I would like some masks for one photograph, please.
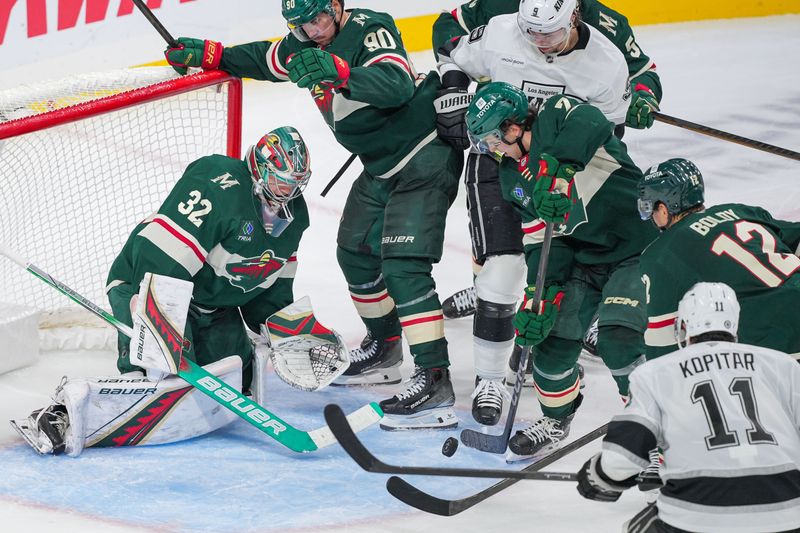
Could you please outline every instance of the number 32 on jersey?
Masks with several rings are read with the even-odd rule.
[[[179,213],[186,215],[189,221],[199,228],[203,222],[202,217],[211,212],[212,208],[212,204],[209,200],[202,198],[201,192],[194,190],[189,193],[189,199],[184,202],[180,202],[177,207]]]

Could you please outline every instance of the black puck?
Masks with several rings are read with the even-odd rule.
[[[444,442],[441,450],[442,454],[448,457],[453,456],[456,451],[458,447],[458,440],[453,437],[448,437]]]

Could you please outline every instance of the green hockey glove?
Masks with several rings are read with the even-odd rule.
[[[326,85],[336,89],[346,87],[350,76],[350,67],[346,61],[335,55],[318,48],[306,48],[291,56],[287,65],[289,78],[301,88],[309,88],[315,85]]]
[[[546,222],[561,224],[565,223],[572,207],[574,194],[573,179],[577,171],[576,166],[569,164],[562,164],[552,156],[542,152],[539,162],[539,168],[532,194],[534,205],[538,216]]]
[[[626,125],[636,129],[644,129],[649,128],[653,125],[654,119],[652,111],[659,111],[659,103],[652,91],[646,86],[638,82],[633,90],[631,101],[627,114]]]
[[[184,38],[182,37],[177,39],[179,47],[168,47],[165,51],[165,56],[167,61],[178,73],[183,75],[187,73],[188,67],[200,67],[207,70],[212,69],[217,69],[221,61],[223,49],[223,45],[219,42],[192,38]]]
[[[563,289],[556,284],[546,288],[538,309],[533,309],[534,286],[526,287],[523,301],[513,320],[513,324],[516,331],[515,343],[522,346],[533,346],[539,344],[547,337],[554,326],[564,293]]]

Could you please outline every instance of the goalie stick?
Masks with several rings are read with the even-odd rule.
[[[429,513],[444,516],[452,516],[460,513],[472,507],[518,482],[520,479],[505,479],[472,495],[463,498],[450,500],[436,497],[418,489],[403,479],[392,475],[387,481],[386,488],[391,495],[410,506]],[[521,470],[521,472],[534,473],[598,438],[606,434],[608,427],[606,423]]]
[[[334,404],[330,404],[325,407],[324,412],[325,419],[334,436],[349,455],[361,468],[368,472],[377,473],[461,477],[502,478],[537,480],[577,481],[577,475],[573,473],[559,472],[532,472],[497,469],[480,469],[403,466],[397,466],[384,463],[372,454],[356,436],[341,408]]]
[[[468,447],[491,453],[501,454],[506,451],[513,427],[521,393],[527,362],[531,354],[531,346],[525,346],[520,357],[516,371],[516,379],[503,432],[499,435],[492,435],[469,429],[464,429],[460,435],[461,442]],[[549,221],[546,225],[541,254],[537,271],[533,308],[537,310],[543,293],[550,248],[555,225]]]
[[[295,428],[255,402],[187,358],[181,357],[177,375],[224,407],[294,452],[311,452],[335,443],[336,439],[327,425],[308,432]],[[49,274],[26,260],[17,253],[0,244],[0,253],[86,309],[104,320],[128,337],[132,336],[132,328],[121,322],[112,315],[54,278]],[[374,401],[348,415],[348,419],[358,431],[373,424],[382,417],[382,411]]]

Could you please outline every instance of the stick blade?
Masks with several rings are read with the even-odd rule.
[[[380,461],[370,453],[357,437],[347,418],[341,408],[335,404],[328,404],[324,409],[324,418],[333,435],[350,457],[363,469],[367,471],[372,471],[376,465],[380,465]]]
[[[425,512],[442,516],[451,516],[461,511],[455,510],[450,507],[454,501],[441,499],[423,492],[411,485],[403,479],[396,476],[392,476],[387,480],[386,487],[387,491],[397,499],[410,506]]]
[[[490,453],[501,454],[505,453],[508,443],[507,435],[491,435],[468,429],[464,429],[460,435],[460,439],[463,444],[471,448]]]

